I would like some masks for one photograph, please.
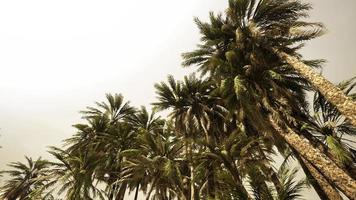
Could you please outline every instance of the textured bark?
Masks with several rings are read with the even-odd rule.
[[[312,186],[313,184],[315,190],[318,194],[321,199],[330,200],[343,200],[339,193],[325,178],[310,162],[305,159],[301,157],[298,157],[301,159],[298,159],[303,169],[306,168],[305,170],[307,175],[311,180],[310,179]]]
[[[270,120],[271,124],[278,134],[294,149],[304,158],[315,166],[316,169],[322,173],[329,182],[331,182],[350,199],[352,200],[356,199],[356,181],[353,179],[326,156],[321,152],[310,144],[308,140],[297,134],[293,130],[288,127],[280,127],[273,119],[270,115]]]
[[[276,50],[275,51],[280,58],[285,61],[293,67],[296,71],[310,82],[329,102],[336,106],[339,111],[347,118],[350,119],[351,123],[356,127],[356,104],[351,98],[346,96],[339,88],[335,86],[321,75],[315,72],[308,66],[302,62],[297,58],[286,53]]]
[[[314,137],[311,133],[307,132],[303,132],[302,135],[308,139],[311,144],[316,148],[318,148],[320,152],[322,152],[329,158],[337,165],[346,172],[354,179],[356,178],[356,171],[355,166],[351,165],[346,165],[346,166],[339,161],[331,152],[329,148],[323,143],[319,140]]]

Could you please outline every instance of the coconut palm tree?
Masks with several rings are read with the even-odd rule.
[[[281,137],[300,154],[313,164],[332,182],[341,190],[350,197],[355,197],[352,191],[356,189],[356,182],[320,151],[304,140],[292,128],[298,124],[296,115],[306,107],[305,102],[304,90],[309,88],[309,82],[295,70],[293,65],[280,58],[272,50],[277,47],[293,56],[299,56],[296,51],[300,46],[292,48],[294,44],[313,38],[319,35],[321,31],[318,24],[300,22],[299,19],[309,7],[296,1],[280,1],[276,0],[266,1],[252,1],[230,0],[226,19],[219,15],[210,14],[210,23],[206,23],[196,20],[202,35],[203,44],[199,46],[197,50],[183,55],[185,60],[183,64],[187,66],[197,64],[201,73],[209,76],[219,87],[230,110],[235,110],[241,122],[248,120],[258,130],[274,131],[277,137]],[[317,28],[313,31],[308,31],[295,35],[282,35],[283,31],[291,29],[292,25],[296,28],[306,25]],[[302,61],[311,66],[317,66],[321,61]],[[271,36],[273,32],[277,32],[275,38]],[[267,36],[259,36],[260,32]],[[316,154],[321,159],[315,159]],[[307,153],[306,149],[314,154]]]
[[[50,167],[51,165],[49,161],[38,158],[37,160],[33,160],[29,157],[25,157],[27,162],[26,164],[19,162],[14,162],[7,165],[12,168],[11,170],[1,171],[0,173],[8,175],[10,179],[5,181],[5,183],[0,189],[0,197],[4,199],[13,200],[19,199],[19,200],[42,199],[50,199],[54,197],[49,193],[51,192],[46,193],[47,185],[51,183],[50,176]]]

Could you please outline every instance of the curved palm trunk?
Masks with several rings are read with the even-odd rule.
[[[305,159],[299,156],[297,156],[297,158],[303,169],[305,173],[309,179],[315,190],[321,199],[330,200],[343,200],[339,193],[338,192],[325,178],[312,164]]]
[[[350,98],[345,95],[339,88],[335,86],[321,75],[315,72],[308,66],[299,60],[299,59],[284,52],[279,51],[275,48],[274,51],[281,59],[286,61],[289,64],[299,73],[311,83],[329,102],[336,106],[339,111],[347,118],[350,119],[351,123],[356,127],[356,103]]]
[[[315,166],[315,168],[319,170],[325,177],[329,181],[334,183],[336,187],[342,191],[349,199],[356,199],[356,181],[353,179],[326,156],[321,152],[310,144],[308,140],[297,134],[293,130],[288,127],[283,128],[276,123],[270,115],[270,122],[273,127],[280,136],[294,149],[304,158]]]

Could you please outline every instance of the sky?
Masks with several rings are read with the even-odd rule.
[[[121,93],[135,106],[148,105],[155,100],[154,83],[165,80],[169,73],[180,79],[193,70],[180,67],[181,53],[192,50],[199,41],[199,33],[193,21],[194,16],[207,20],[208,11],[224,11],[228,1],[216,0],[158,0],[148,1],[138,0],[122,1],[64,0],[60,1],[46,0],[14,0],[10,1],[0,1],[0,144],[0,169],[4,169],[7,162],[24,160],[24,155],[47,158],[47,146],[60,145],[62,140],[72,135],[76,131],[70,126],[81,121],[79,111],[97,101],[105,100],[105,93]],[[356,55],[356,27],[352,22],[356,17],[356,0],[309,0],[314,6],[310,20],[323,22],[327,28],[326,35],[310,42],[302,52],[306,58],[323,58],[328,60],[323,69],[324,76],[333,82],[338,82],[356,75],[355,59]],[[315,194],[310,192],[309,197]]]

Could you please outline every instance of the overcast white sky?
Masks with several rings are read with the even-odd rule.
[[[167,74],[172,74],[179,78],[190,72],[180,67],[181,60],[180,53],[194,49],[199,40],[199,33],[193,22],[193,15],[206,19],[209,10],[224,11],[228,1],[216,0],[158,0],[146,1],[140,0],[118,1],[66,0],[59,1],[47,0],[13,0],[11,1],[0,1],[0,143],[0,169],[4,169],[6,163],[23,159],[24,155],[35,157],[41,156],[46,157],[46,146],[59,145],[61,140],[73,134],[75,130],[70,127],[81,119],[78,111],[95,102],[104,99],[104,93],[121,93],[136,106],[146,105],[155,100],[153,83],[166,79]],[[311,0],[315,7],[312,13],[312,20],[324,22],[328,29],[327,35],[310,43],[304,51],[305,56],[311,58],[325,58],[329,61],[324,68],[324,75],[333,82],[342,80],[356,75],[355,59],[356,29],[354,21],[356,17],[356,0]]]

